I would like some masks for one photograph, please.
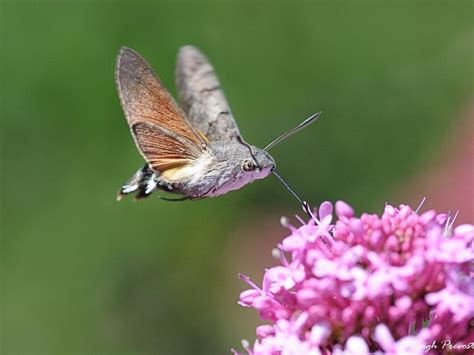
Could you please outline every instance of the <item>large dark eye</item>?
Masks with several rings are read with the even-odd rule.
[[[242,164],[242,168],[244,171],[249,172],[255,170],[255,165],[253,161],[251,160],[244,160]]]

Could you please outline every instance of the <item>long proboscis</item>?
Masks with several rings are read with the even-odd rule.
[[[306,119],[297,126],[285,132],[279,136],[266,146],[263,150],[266,151],[273,147],[285,139],[303,129],[312,123],[317,119],[320,117],[321,112],[319,112],[312,115]]]
[[[313,217],[311,213],[309,204],[304,200],[296,193],[294,189],[292,189],[288,183],[284,180],[276,170],[274,167],[271,171],[273,174],[298,201],[301,205],[303,209],[303,210],[310,218]]]

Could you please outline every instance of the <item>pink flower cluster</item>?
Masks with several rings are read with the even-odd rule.
[[[281,223],[292,231],[273,252],[282,264],[265,270],[262,287],[257,286],[247,276],[239,275],[251,288],[241,293],[239,305],[256,309],[261,319],[268,323],[257,327],[254,346],[245,345],[248,354],[366,354],[370,353],[413,354],[448,350],[441,348],[448,340],[452,351],[468,352],[474,341],[474,313],[473,250],[474,226],[467,224],[453,227],[454,219],[445,214],[437,214],[432,210],[420,214],[403,204],[398,208],[387,205],[382,215],[364,214],[358,219],[348,204],[339,200],[335,205],[336,219],[333,223],[333,204],[324,202],[308,223],[301,221],[302,225],[298,228],[291,225],[284,218]]]

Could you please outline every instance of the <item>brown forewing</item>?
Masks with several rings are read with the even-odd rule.
[[[183,164],[197,158],[205,141],[189,123],[183,113],[150,67],[140,55],[131,49],[123,47],[120,51],[117,58],[116,73],[116,79],[118,91],[122,107],[139,149],[149,163],[158,171]]]

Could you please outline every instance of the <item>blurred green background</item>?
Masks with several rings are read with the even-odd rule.
[[[310,203],[340,199],[348,200],[358,211],[379,210],[401,185],[431,163],[473,96],[474,30],[473,1],[269,2],[51,1],[3,1],[1,17],[2,217],[1,354],[142,354],[146,353],[193,354],[228,353],[231,347],[238,347],[242,338],[253,340],[258,317],[252,311],[237,307],[238,293],[247,287],[235,276],[241,270],[259,281],[273,245],[287,233],[278,223],[279,216],[300,211],[292,197],[271,177],[219,198],[175,205],[153,198],[141,202],[115,201],[116,190],[143,163],[131,139],[117,96],[114,81],[115,55],[122,44],[138,50],[152,65],[173,94],[175,53],[182,44],[195,44],[213,61],[245,140],[260,147],[313,112],[324,111],[318,123],[273,150],[280,172]]]

